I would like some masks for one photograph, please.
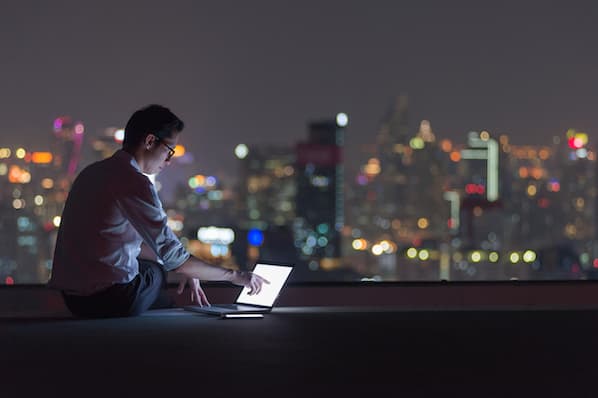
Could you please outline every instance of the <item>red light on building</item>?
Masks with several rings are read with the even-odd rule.
[[[340,147],[333,145],[323,145],[307,143],[301,143],[297,145],[297,163],[302,166],[304,166],[311,163],[316,166],[322,166],[326,167],[335,166],[342,163],[342,153]]]
[[[43,229],[47,232],[49,232],[55,229],[56,228],[52,221],[48,221],[43,224]]]
[[[14,280],[11,276],[7,276],[5,279],[5,284],[8,285],[14,285]]]
[[[584,143],[582,139],[576,136],[575,136],[568,138],[568,144],[570,148],[575,149],[581,149],[584,145]]]
[[[483,195],[485,192],[485,188],[483,185],[479,184],[467,184],[465,188],[466,193],[470,195],[476,195],[474,194]]]
[[[538,206],[541,208],[548,208],[550,204],[550,202],[549,200],[545,198],[542,198],[538,200]]]

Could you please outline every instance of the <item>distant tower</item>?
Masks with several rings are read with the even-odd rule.
[[[237,239],[239,248],[235,254],[239,263],[252,266],[257,259],[281,262],[294,260],[292,254],[294,250],[292,234],[292,227],[295,216],[295,197],[296,193],[295,170],[295,154],[292,147],[277,147],[273,146],[259,147],[253,146],[249,149],[245,144],[241,144],[236,147],[235,153],[240,161],[239,213],[238,222],[239,229],[238,236],[245,236],[246,239]]]
[[[434,134],[432,130],[430,122],[427,120],[422,120],[420,124],[420,127],[416,137],[420,138],[425,142],[432,143],[430,142],[435,142],[436,139]]]
[[[405,271],[409,268],[399,266],[400,256],[397,249],[403,246],[437,246],[447,235],[448,225],[447,221],[450,210],[443,196],[447,179],[446,172],[449,160],[438,143],[429,121],[423,119],[415,133],[408,128],[408,103],[406,95],[400,95],[382,121],[375,144],[368,154],[368,160],[361,168],[356,177],[356,183],[349,202],[348,214],[353,230],[354,237],[363,238],[371,244],[370,250],[374,256],[368,259],[371,273],[387,278],[421,278],[421,275],[414,276]],[[387,248],[381,253],[377,244],[384,242]],[[428,275],[436,277],[435,271],[429,271]]]
[[[378,214],[386,219],[396,214],[397,210],[401,205],[397,202],[397,198],[405,199],[406,191],[410,189],[406,184],[396,182],[403,181],[410,161],[412,151],[409,146],[410,136],[408,124],[408,99],[406,95],[400,95],[395,100],[384,118],[377,137],[376,147],[377,157],[372,160],[378,163],[381,174],[375,185],[375,188],[378,204],[384,204],[376,211],[389,214]]]
[[[55,119],[53,124],[53,128],[55,136],[60,142],[59,148],[55,152],[57,155],[55,163],[59,168],[60,172],[71,181],[76,173],[81,157],[84,129],[83,123],[79,122],[75,122],[68,116],[62,116]]]
[[[377,136],[375,157],[370,159],[365,169],[366,173],[373,181],[368,185],[367,196],[374,205],[371,209],[368,225],[362,226],[366,229],[372,229],[376,231],[387,231],[393,219],[398,217],[402,218],[413,212],[406,205],[409,196],[413,194],[412,186],[408,182],[410,167],[413,163],[413,150],[410,146],[411,135],[408,124],[408,97],[404,94],[396,97],[392,105],[384,117]],[[433,135],[428,122],[426,136]],[[421,194],[417,193],[419,199]]]
[[[295,241],[302,258],[308,261],[308,265],[311,270],[323,269],[330,270],[340,265],[341,249],[341,241],[340,232],[344,224],[344,203],[343,190],[344,173],[342,161],[342,150],[344,142],[344,130],[348,120],[345,114],[339,114],[335,120],[327,120],[309,123],[309,141],[298,143],[297,148],[297,198],[296,209],[297,219],[295,225]]]
[[[377,137],[377,144],[383,154],[392,153],[394,144],[407,144],[409,139],[408,112],[408,96],[403,94],[396,97],[393,104],[389,109],[384,117],[379,131]]]
[[[461,215],[463,219],[460,223],[462,230],[462,238],[466,238],[467,244],[473,247],[478,247],[480,237],[484,235],[482,230],[476,226],[475,220],[480,218],[482,211],[491,209],[502,208],[503,204],[499,196],[499,144],[486,130],[480,133],[471,131],[468,135],[468,147],[461,150],[461,163],[463,167],[464,187],[465,194],[461,202]],[[489,228],[494,229],[498,221],[488,217],[484,219],[493,220],[487,223]],[[500,214],[495,216],[500,219]]]

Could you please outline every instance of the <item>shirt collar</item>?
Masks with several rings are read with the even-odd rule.
[[[134,157],[129,153],[121,149],[119,149],[114,153],[113,157],[118,160],[124,162],[128,163],[136,169],[137,171],[142,172],[142,171],[139,165]]]

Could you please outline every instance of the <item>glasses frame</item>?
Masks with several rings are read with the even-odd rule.
[[[166,147],[168,150],[169,151],[167,157],[166,156],[166,161],[170,161],[175,154],[175,149],[170,146],[163,141],[161,137],[155,136],[157,141]]]

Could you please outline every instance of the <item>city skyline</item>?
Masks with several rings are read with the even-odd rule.
[[[183,140],[181,144],[184,156],[176,155],[171,165],[152,177],[153,181],[158,181],[161,198],[168,204],[174,200],[174,192],[181,186],[187,186],[188,179],[198,174],[212,175],[218,179],[219,183],[233,190],[238,186],[239,180],[238,172],[242,171],[245,166],[243,161],[234,152],[235,143],[230,146],[234,148],[229,155],[231,162],[231,169],[224,172],[210,173],[199,167],[194,155]],[[122,137],[116,139],[115,134],[118,128],[109,127],[100,130],[95,134],[85,130],[80,154],[76,163],[75,175],[92,163],[107,156],[121,147]],[[376,157],[378,137],[371,137],[372,141],[361,143],[358,148],[352,148],[353,154],[344,144],[342,157],[344,166],[348,172],[347,177],[349,181],[361,175],[364,167],[368,166],[367,161]],[[454,140],[440,136],[435,137],[433,126],[426,120],[421,120],[418,129],[409,129],[404,137],[408,140],[421,134],[422,125],[426,125],[432,134],[436,142],[447,141],[456,148],[466,147],[467,135],[474,132],[463,133],[461,137]],[[262,152],[284,150],[293,151],[308,135],[308,122],[306,128],[305,136],[293,142],[287,142],[282,144],[256,143],[247,148],[249,152],[257,151]],[[14,154],[20,147],[28,153],[41,152],[52,152],[56,147],[56,131],[50,131],[51,142],[45,145],[39,144],[34,146],[20,145],[3,145]],[[566,140],[567,135],[564,131],[551,137],[549,141],[541,144],[525,144],[521,147],[548,147],[555,144],[554,139],[558,142]],[[509,134],[500,135],[488,134],[495,139],[504,138],[511,144],[519,146]],[[101,152],[95,148],[98,139],[108,143]],[[331,122],[336,119],[332,117],[327,119],[315,119],[310,122]],[[591,139],[586,145],[591,151],[596,147]],[[407,100],[407,97],[397,97],[397,103]],[[83,122],[72,118],[73,123],[82,124]],[[386,122],[381,122],[378,127],[382,129]],[[568,133],[576,129],[569,129]]]
[[[595,175],[596,153],[588,144],[588,135],[571,130],[550,146],[512,146],[507,136],[493,137],[486,132],[467,134],[467,144],[437,139],[427,123],[422,122],[416,135],[406,132],[403,120],[406,110],[404,101],[382,126],[373,154],[356,174],[350,172],[345,180],[334,177],[343,174],[345,167],[334,153],[342,149],[343,135],[342,118],[312,125],[307,141],[275,150],[266,146],[249,152],[239,184],[233,187],[230,181],[197,175],[177,190],[174,198],[165,202],[169,222],[194,253],[217,257],[233,255],[238,264],[251,264],[261,253],[271,260],[287,261],[300,251],[301,272],[294,273],[300,280],[317,278],[373,278],[377,280],[404,280],[536,278],[578,278],[598,267],[598,252],[594,241],[596,205]],[[56,153],[38,153],[0,148],[0,167],[3,219],[2,225],[7,250],[0,263],[7,284],[32,279],[32,269],[43,279],[52,265],[44,250],[51,250],[51,238],[60,224],[60,213],[72,179],[72,160],[78,158],[76,143],[81,131],[80,125],[61,120],[55,123]],[[210,247],[195,240],[196,228],[219,226],[239,234],[232,248]],[[110,156],[110,151],[96,143],[103,142],[115,150],[118,145],[113,138],[93,142],[97,157]],[[267,242],[262,249],[245,245],[251,241],[252,229],[261,231]],[[501,161],[492,161],[490,147],[499,148]],[[19,257],[27,267],[19,270]],[[180,164],[176,161],[171,169],[179,169]],[[17,267],[16,278],[9,273]],[[493,196],[493,183],[499,196]],[[499,179],[492,181],[494,171]]]
[[[235,173],[237,165],[232,152],[235,144],[291,144],[305,138],[308,122],[346,112],[351,120],[346,133],[346,151],[356,151],[360,145],[371,142],[395,96],[405,92],[409,97],[409,128],[415,134],[422,119],[430,120],[438,137],[457,140],[470,130],[489,130],[493,135],[508,134],[514,143],[548,144],[551,137],[572,128],[592,134],[598,129],[592,107],[598,101],[594,71],[598,65],[595,49],[597,28],[591,18],[597,6],[589,2],[535,4],[500,3],[489,6],[472,2],[409,2],[398,5],[379,3],[366,6],[357,2],[329,2],[325,4],[283,5],[267,1],[233,5],[175,1],[168,9],[156,2],[83,5],[69,1],[32,6],[21,3],[2,6],[0,45],[6,55],[0,78],[3,88],[2,145],[26,144],[39,151],[52,141],[52,120],[66,114],[85,123],[88,136],[94,136],[105,127],[122,127],[133,110],[153,101],[168,106],[188,124],[181,140],[196,157],[197,168],[207,173]]]

